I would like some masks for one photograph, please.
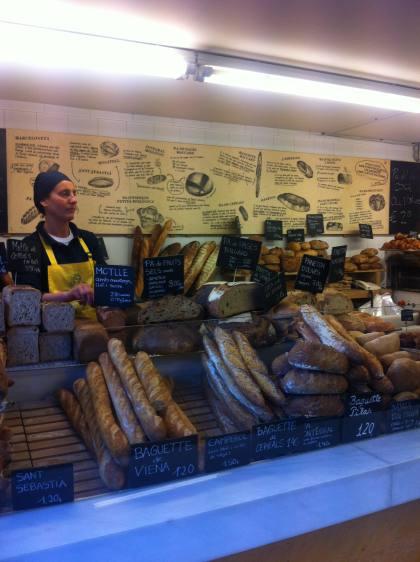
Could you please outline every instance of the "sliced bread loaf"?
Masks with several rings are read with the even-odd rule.
[[[20,326],[36,326],[40,324],[40,314],[41,292],[33,287],[22,285],[9,285],[3,288],[3,297],[6,321],[9,327]]]
[[[72,355],[72,336],[70,332],[52,333],[54,332],[41,332],[39,335],[39,357],[41,362],[61,361],[71,359]]]
[[[186,320],[199,319],[203,317],[203,311],[202,307],[191,299],[182,295],[167,295],[162,298],[148,301],[141,303],[137,306],[138,310],[135,320],[130,313],[130,323],[142,325],[142,324],[173,321],[178,320]]]
[[[52,303],[43,303],[41,307],[42,327],[48,332],[70,332],[74,330],[75,310],[70,303],[50,302]]]
[[[86,363],[90,361],[96,361],[100,354],[107,351],[108,334],[105,328],[98,322],[87,322],[76,326],[73,335],[73,350],[74,358],[81,363]]]
[[[38,339],[39,331],[38,327],[32,326],[17,326],[9,329],[7,333],[7,365],[8,367],[38,363],[39,361],[39,356]]]

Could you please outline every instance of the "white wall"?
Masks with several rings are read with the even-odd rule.
[[[0,127],[50,131],[141,139],[229,146],[238,146],[282,150],[298,151],[347,156],[362,156],[398,160],[412,161],[411,146],[331,137],[304,132],[271,128],[246,126],[158,117],[135,114],[129,114],[9,100],[0,100]],[[104,236],[110,258],[109,263],[118,264],[128,263],[131,247],[131,239],[127,236]],[[392,238],[388,236],[377,236],[372,240],[364,240],[354,236],[340,237],[329,237],[325,238],[331,245],[348,244],[348,254],[357,253],[362,247],[381,247],[384,241]],[[190,240],[186,237],[176,237],[178,241]],[[210,237],[198,237],[200,241]]]

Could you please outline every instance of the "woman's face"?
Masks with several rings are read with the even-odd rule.
[[[76,189],[74,185],[71,181],[63,180],[56,185],[47,198],[41,201],[44,208],[45,215],[51,216],[57,219],[60,219],[64,221],[69,221],[73,220],[76,209],[77,203]]]

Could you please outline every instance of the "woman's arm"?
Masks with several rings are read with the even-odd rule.
[[[68,302],[76,300],[81,302],[82,304],[86,304],[93,305],[94,297],[94,293],[93,288],[89,285],[85,283],[81,283],[81,284],[74,286],[71,290],[67,291],[59,291],[52,293],[44,293],[42,296],[42,302]]]

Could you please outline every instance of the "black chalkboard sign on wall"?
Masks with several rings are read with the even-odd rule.
[[[416,231],[420,231],[420,164],[412,162],[391,161],[390,196],[389,219],[389,233],[394,234],[400,232],[407,233],[411,230]]]
[[[320,235],[324,233],[324,221],[323,214],[317,213],[319,214],[310,214],[306,215],[306,221],[307,231],[308,235],[313,236]]]
[[[288,230],[287,231],[287,242],[304,242],[305,238],[305,233],[304,229],[290,229]]]
[[[144,298],[151,299],[159,298],[167,294],[178,294],[183,292],[184,284],[184,255],[177,255],[175,256],[165,256],[145,259],[143,263],[144,271]]]
[[[218,258],[217,262],[217,266],[223,268],[234,269],[238,268],[243,269],[255,270],[261,250],[261,242],[252,239],[230,236],[222,236]]]
[[[278,220],[270,220],[266,219],[264,223],[264,233],[266,240],[283,240],[283,225],[282,221]]]
[[[372,225],[368,224],[359,224],[359,235],[362,239],[363,238],[373,239],[373,234]]]
[[[0,242],[0,274],[2,274],[7,273],[8,269],[7,268],[7,261],[6,248],[4,242]]]

